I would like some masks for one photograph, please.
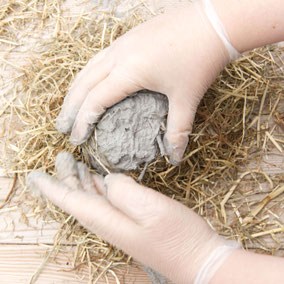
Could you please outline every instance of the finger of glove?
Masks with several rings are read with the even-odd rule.
[[[137,224],[146,226],[157,222],[157,220],[166,215],[166,209],[168,202],[167,198],[161,194],[151,189],[138,184],[131,178],[125,175],[121,174],[110,174],[105,177],[105,185],[107,192],[107,197],[113,205],[119,209],[136,222]]]
[[[99,53],[96,58],[96,56],[92,59],[89,62],[84,68],[77,76],[69,92],[66,96],[61,110],[56,120],[56,129],[61,133],[67,133],[71,131],[73,124],[81,106],[90,90],[94,87],[100,82],[107,77],[111,69],[111,60],[103,60],[105,52],[104,54]]]
[[[97,174],[93,174],[92,177],[94,183],[95,183],[97,191],[102,195],[104,195],[107,199],[107,189],[105,185],[104,178],[103,176]]]
[[[57,156],[56,158],[55,167],[57,174],[58,179],[61,181],[71,189],[74,190],[82,189],[82,186],[80,182],[77,164],[71,153],[65,152],[60,152]]]
[[[93,193],[93,192],[101,194],[101,193],[102,192],[98,191],[98,187],[100,186],[100,184],[98,185],[98,181],[97,181],[99,178],[104,179],[98,175],[96,175],[92,174],[88,168],[84,163],[80,162],[77,163],[79,177],[83,188],[86,192]],[[96,176],[96,179],[93,177]]]
[[[78,85],[81,86],[82,84],[82,80],[84,77],[84,80],[91,74],[99,68],[96,67],[102,67],[111,62],[110,60],[105,60],[111,58],[106,56],[110,54],[109,52],[110,48],[111,47],[108,47],[98,52],[94,57],[90,59],[86,65],[77,75],[71,87],[71,89],[75,89]]]
[[[164,144],[166,152],[170,158],[170,162],[174,165],[179,165],[183,157],[185,151],[188,144],[189,137],[188,137],[191,132],[196,110],[195,105],[191,105],[186,101],[182,100],[175,100],[169,99],[169,109],[167,121],[167,128],[166,133],[164,137]]]
[[[27,186],[35,191],[39,191],[52,202],[60,208],[73,216],[84,226],[101,237],[123,249],[127,249],[129,243],[137,239],[139,234],[141,234],[137,225],[133,221],[111,205],[103,196],[95,194],[90,194],[86,192],[78,190],[71,190],[64,184],[58,180],[46,174],[39,171],[34,171],[28,175],[27,182]]]
[[[115,104],[130,94],[141,89],[130,80],[122,76],[117,72],[113,72],[101,82],[89,93],[81,107],[73,126],[70,141],[75,145],[79,145],[83,143],[88,139],[92,132],[95,124],[107,108]]]
[[[75,80],[73,85],[80,82],[80,79],[86,75],[86,73],[87,75],[92,68],[97,64],[101,62],[105,59],[108,54],[109,56],[110,47],[108,47],[98,52],[94,57],[89,60],[87,64],[78,74],[76,80]]]

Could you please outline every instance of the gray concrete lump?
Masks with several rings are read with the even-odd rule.
[[[97,125],[94,133],[95,139],[91,138],[89,144],[94,150],[94,152],[101,162],[109,168],[115,171],[126,170],[132,170],[137,169],[139,165],[153,161],[157,155],[159,150],[157,142],[157,136],[160,135],[160,129],[163,123],[165,126],[166,117],[168,110],[168,100],[164,95],[148,91],[141,91],[127,98],[110,108],[106,111]],[[91,159],[91,163],[94,167],[98,166],[97,160],[90,153]]]

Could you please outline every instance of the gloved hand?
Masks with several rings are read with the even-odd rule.
[[[28,187],[33,190],[39,191],[59,207],[76,217],[81,224],[107,241],[120,248],[144,264],[158,271],[176,283],[207,283],[225,259],[234,249],[230,243],[221,237],[209,227],[203,219],[180,203],[137,183],[131,178],[121,174],[110,174],[104,178],[90,173],[85,165],[81,163],[76,163],[71,154],[65,153],[60,153],[56,160],[57,179],[39,171],[30,173],[27,180]]]
[[[164,139],[165,148],[173,164],[178,164],[181,160],[188,142],[188,136],[191,131],[196,109],[203,95],[218,74],[229,61],[229,55],[222,41],[217,34],[201,7],[198,3],[185,5],[181,8],[156,17],[149,21],[133,29],[118,39],[109,47],[97,54],[78,75],[64,101],[63,107],[57,119],[57,129],[62,133],[71,132],[71,142],[78,145],[87,140],[91,133],[94,125],[107,108],[120,101],[128,95],[141,89],[147,89],[165,94],[169,100],[169,110],[167,124],[167,129]]]

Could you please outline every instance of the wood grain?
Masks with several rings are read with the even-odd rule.
[[[28,244],[22,245],[18,244],[0,245],[0,284],[15,283],[13,284],[27,283],[28,281],[41,263],[46,251],[46,247],[38,245],[32,245]],[[88,272],[86,268],[78,272],[72,271],[69,263],[72,254],[65,254],[67,253],[58,255],[55,262],[47,262],[36,283],[45,284],[58,283],[88,283]],[[137,283],[146,284],[151,283],[142,268],[137,263],[132,266],[130,270],[124,269],[120,271],[116,271],[121,283]],[[108,272],[108,277],[109,283],[116,283],[114,277]],[[99,284],[106,283],[105,279],[102,279],[97,282]]]

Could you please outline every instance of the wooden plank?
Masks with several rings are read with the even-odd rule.
[[[7,243],[28,243],[32,244],[45,243],[53,244],[53,239],[60,225],[54,221],[48,222],[48,223],[40,219],[37,219],[31,216],[28,220],[28,224],[26,224],[24,219],[22,213],[25,209],[25,205],[24,202],[21,202],[21,196],[16,193],[11,202],[2,208],[0,210],[1,221],[0,224],[0,244]],[[13,184],[13,178],[0,177],[0,206],[2,206],[8,195],[10,191]]]
[[[0,284],[15,283],[13,284],[27,283],[41,263],[47,248],[36,245],[0,245]],[[48,262],[44,267],[36,283],[42,284],[61,283],[88,283],[88,271],[86,267],[78,272],[73,271],[70,263],[71,253],[69,254],[64,253],[58,255],[55,262]],[[135,263],[129,270],[125,268],[120,270],[115,270],[122,283],[136,283],[147,284],[151,283],[148,277],[139,264]],[[116,283],[114,277],[108,272],[109,283]],[[97,282],[99,284],[106,283],[105,278]]]

